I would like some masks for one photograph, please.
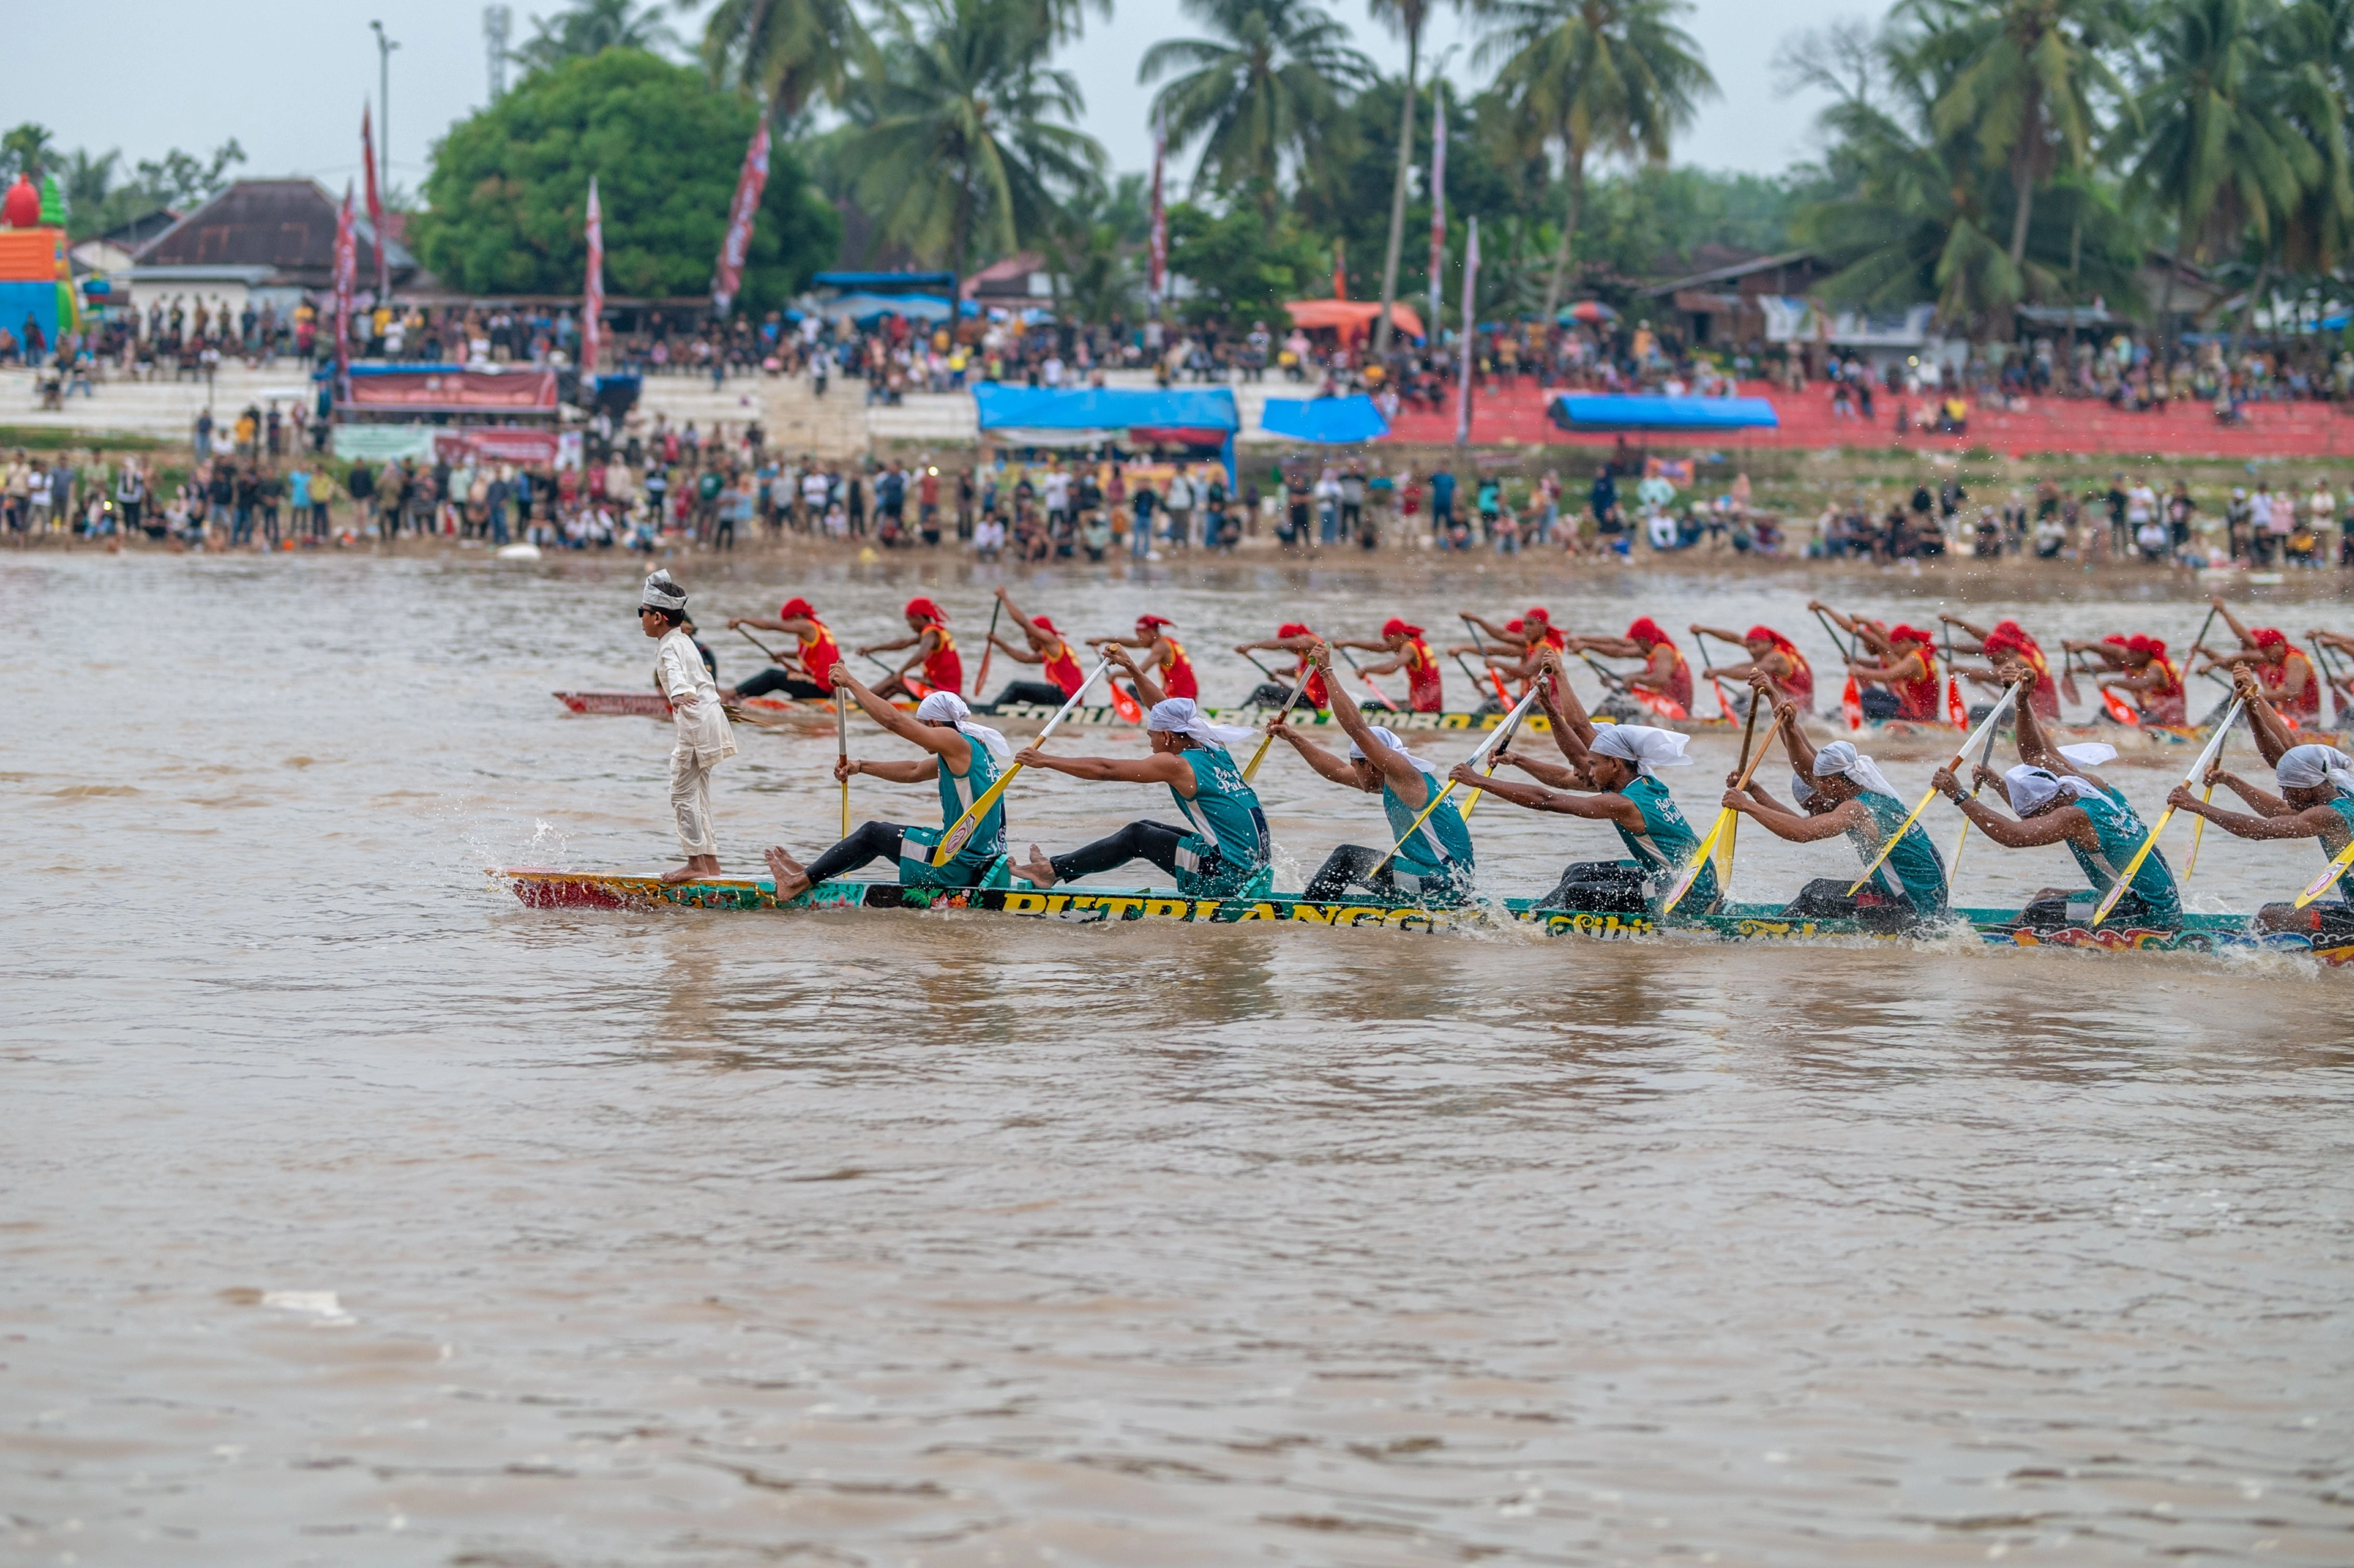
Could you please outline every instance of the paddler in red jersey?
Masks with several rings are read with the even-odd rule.
[[[2320,713],[2320,684],[2309,655],[2288,641],[2284,631],[2273,627],[2248,628],[2233,616],[2220,599],[2211,599],[2211,607],[2219,613],[2243,646],[2239,653],[2220,655],[2199,648],[2193,652],[2206,652],[2210,668],[2245,662],[2253,668],[2272,708],[2295,726],[2318,723]]]
[[[1152,674],[1167,696],[1199,700],[1198,685],[1193,667],[1183,646],[1167,633],[1176,624],[1167,618],[1150,613],[1138,616],[1133,635],[1124,639],[1103,639],[1098,641],[1144,651],[1144,656],[1138,662],[1143,670]]]
[[[1688,628],[1696,639],[1705,636],[1728,643],[1739,642],[1749,655],[1748,660],[1719,667],[1705,667],[1700,673],[1704,678],[1723,678],[1747,683],[1754,673],[1765,675],[1778,692],[1787,696],[1802,714],[1812,714],[1815,685],[1811,665],[1796,645],[1777,631],[1760,624],[1741,634],[1696,623]]]
[[[1640,658],[1645,663],[1640,671],[1624,678],[1629,695],[1662,717],[1689,717],[1694,691],[1692,670],[1684,656],[1652,617],[1635,620],[1623,637],[1575,636],[1566,640],[1566,652],[1613,658]]]
[[[884,698],[922,695],[935,690],[961,694],[962,668],[953,638],[945,626],[947,616],[930,599],[919,596],[909,600],[903,612],[912,635],[896,641],[865,646],[857,651],[861,656],[912,650],[908,657],[885,679],[870,689]],[[917,682],[924,689],[917,692],[908,680],[909,673],[920,664],[923,672]]]
[[[1388,654],[1386,659],[1363,666],[1361,673],[1370,678],[1404,670],[1408,681],[1409,711],[1432,714],[1444,712],[1443,680],[1439,663],[1426,641],[1424,630],[1394,616],[1383,626],[1379,639],[1336,641],[1333,645]]]
[[[1462,651],[1480,652],[1488,665],[1505,679],[1516,683],[1523,694],[1542,666],[1543,651],[1566,652],[1569,639],[1551,622],[1548,609],[1537,605],[1500,627],[1466,611],[1458,614],[1466,624],[1520,649],[1519,655],[1491,652],[1482,645]]]
[[[1859,646],[1880,655],[1878,662],[1858,658],[1850,662],[1849,673],[1868,688],[1860,694],[1865,719],[1941,722],[1941,687],[1935,653],[1935,638],[1930,632],[1901,623],[1891,628],[1862,617],[1849,618],[1815,600],[1808,609],[1829,615],[1832,621],[1857,637]]]
[[[730,701],[780,693],[790,697],[832,699],[832,670],[843,656],[832,632],[818,617],[810,601],[797,596],[782,604],[776,619],[731,618],[726,624],[731,630],[745,628],[791,634],[796,640],[799,672],[780,664],[760,672],[731,689]]]
[[[1952,674],[1999,692],[2009,687],[1999,668],[2007,662],[2022,661],[2033,669],[2037,682],[2028,700],[2038,718],[2055,723],[2061,716],[2061,692],[2037,641],[2014,620],[2005,619],[1988,630],[1948,613],[1941,613],[1938,620],[1963,632],[1969,641],[1956,640],[1952,646],[1955,654],[1982,656],[1990,662],[1986,669],[1953,663]]]
[[[1297,662],[1288,680],[1297,681],[1303,673],[1308,678],[1300,702],[1319,711],[1330,709],[1329,691],[1322,674],[1315,670],[1309,653],[1324,641],[1304,623],[1283,623],[1274,638],[1236,645],[1235,652],[1246,656],[1259,650],[1292,653]],[[1292,686],[1266,680],[1253,690],[1244,706],[1279,709],[1290,696]]]
[[[2137,633],[2130,635],[2114,634],[2096,641],[2067,641],[2062,645],[2066,652],[2095,659],[2109,673],[2097,678],[2107,716],[2124,724],[2182,725],[2187,723],[2187,691],[2180,667],[2168,656],[2164,641]],[[2116,692],[2131,693],[2137,705],[2127,708]]]
[[[1005,611],[1024,632],[1026,646],[1018,647],[991,632],[991,642],[1019,663],[1042,666],[1047,680],[1013,680],[1003,688],[991,705],[998,709],[1012,704],[1034,704],[1057,708],[1084,684],[1086,678],[1071,646],[1046,616],[1026,617],[1001,587],[996,593]]]

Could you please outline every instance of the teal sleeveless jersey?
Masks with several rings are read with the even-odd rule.
[[[981,742],[968,737],[970,754],[968,772],[960,777],[951,772],[946,758],[938,758],[937,778],[942,810],[942,827],[937,830],[910,827],[903,830],[899,880],[906,885],[960,887],[979,885],[1005,851],[1002,796],[983,814],[963,848],[945,863],[935,867],[930,862],[932,851],[970,806],[995,783],[999,771],[996,758]]]
[[[1464,817],[1451,803],[1444,802],[1431,809],[1418,828],[1414,824],[1423,807],[1410,807],[1396,794],[1384,775],[1381,794],[1393,841],[1399,845],[1394,855],[1398,869],[1426,880],[1468,882],[1475,867],[1473,846]],[[1425,776],[1426,790],[1434,794],[1445,788],[1444,782]]]
[[[2101,845],[2098,856],[2087,852],[2073,839],[2064,841],[2096,890],[2105,894],[2147,837],[2147,830],[2127,805],[2110,795],[2097,794],[2074,800],[2091,820]],[[2179,891],[2170,868],[2160,851],[2154,847],[2134,877],[2130,889],[2146,902],[2152,918],[2178,922],[2180,913]]]
[[[1901,888],[1919,915],[1944,915],[1949,906],[1946,867],[1925,830],[1917,821],[1909,827],[1872,874],[1872,883],[1885,892]],[[1907,816],[1910,809],[1895,798],[1865,789],[1858,797],[1871,813],[1879,834],[1868,842],[1860,831],[1849,835],[1861,859],[1868,863]],[[1893,872],[1895,886],[1892,889],[1889,879]]]
[[[1179,891],[1200,896],[1225,896],[1244,886],[1268,865],[1271,856],[1271,836],[1258,800],[1225,747],[1195,745],[1179,753],[1193,771],[1196,795],[1189,800],[1171,786],[1172,800],[1193,831],[1177,850]]]
[[[1655,882],[1654,897],[1662,897],[1698,847],[1698,838],[1681,814],[1666,786],[1654,776],[1640,775],[1619,792],[1639,807],[1645,821],[1645,833],[1638,835],[1613,822],[1639,870]],[[1713,862],[1702,866],[1677,909],[1682,913],[1698,913],[1712,907],[1719,895]]]
[[[2328,803],[2346,823],[2349,835],[2354,835],[2354,797],[2340,790]],[[2349,873],[2338,880],[2335,890],[2342,900],[2354,906],[2354,869],[2349,869]],[[2333,847],[2327,836],[2320,836],[2316,839],[2326,861],[2333,861],[2345,846],[2341,844]]]

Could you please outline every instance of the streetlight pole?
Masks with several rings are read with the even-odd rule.
[[[379,49],[380,79],[378,107],[377,171],[385,194],[389,195],[389,150],[388,67],[389,54],[400,45],[387,37],[380,20],[370,21]],[[379,307],[387,303],[389,293],[388,236],[377,231],[374,237],[378,275],[376,302]]]

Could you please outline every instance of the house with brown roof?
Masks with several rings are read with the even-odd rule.
[[[140,245],[128,278],[141,299],[182,292],[223,298],[235,310],[249,299],[290,308],[302,295],[332,288],[339,200],[313,179],[242,179]],[[387,238],[384,249],[395,292],[434,285],[404,246]],[[355,213],[356,270],[360,292],[371,292],[377,274],[377,237],[364,213]]]

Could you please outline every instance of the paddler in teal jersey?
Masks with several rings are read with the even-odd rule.
[[[1320,643],[1308,656],[1327,681],[1331,714],[1352,740],[1346,758],[1323,749],[1286,721],[1275,723],[1272,732],[1292,745],[1314,771],[1337,784],[1380,795],[1389,828],[1386,842],[1396,846],[1394,852],[1345,843],[1337,846],[1308,885],[1303,896],[1318,902],[1342,898],[1352,885],[1382,896],[1440,906],[1460,905],[1469,895],[1476,864],[1465,817],[1450,804],[1423,813],[1434,792],[1442,788],[1438,768],[1414,755],[1390,728],[1369,725],[1341,683],[1331,679],[1330,649]]]
[[[840,782],[862,775],[900,784],[938,783],[943,826],[935,830],[870,820],[805,868],[779,846],[765,854],[775,879],[777,903],[789,903],[814,886],[883,858],[894,863],[896,882],[905,886],[960,887],[1005,885],[1002,799],[991,805],[961,851],[940,866],[931,864],[931,852],[944,834],[995,781],[1012,749],[1002,733],[973,721],[968,705],[952,692],[928,694],[911,716],[858,681],[839,661],[830,671],[836,692],[848,694],[875,723],[929,754],[909,761],[872,761],[846,757],[838,758],[834,775]]]
[[[1909,809],[1873,761],[1843,740],[1818,748],[1802,733],[1797,704],[1783,696],[1775,702],[1781,734],[1793,770],[1791,785],[1799,810],[1787,808],[1753,778],[1745,791],[1734,787],[1739,775],[1729,776],[1722,805],[1749,816],[1785,842],[1811,843],[1846,834],[1863,863],[1872,863],[1887,835],[1905,822]],[[1925,831],[1915,821],[1851,899],[1846,892],[1853,877],[1824,878],[1810,882],[1783,913],[1807,918],[1859,916],[1873,926],[1909,926],[1945,918],[1949,907],[1946,866]],[[1750,683],[1760,695],[1773,701],[1778,696],[1769,680],[1754,675]]]
[[[2251,840],[2315,839],[2326,863],[2333,862],[2354,836],[2354,759],[2334,746],[2298,742],[2264,694],[2256,678],[2244,664],[2234,667],[2236,694],[2243,701],[2261,756],[2274,767],[2277,795],[2212,763],[2203,781],[2230,788],[2253,810],[2253,816],[2203,800],[2186,786],[2176,787],[2168,804],[2206,819],[2236,837]],[[2265,904],[2258,912],[2255,921],[2261,929],[2340,933],[2354,929],[2354,869],[2338,878],[2332,894],[2300,910],[2288,901]]]
[[[1979,799],[1966,796],[1951,768],[1940,768],[1932,781],[1996,845],[2015,850],[2063,843],[2092,884],[2090,891],[2045,888],[2037,893],[2022,914],[2022,924],[2031,927],[2088,926],[2103,897],[2147,838],[2148,830],[2118,790],[2085,770],[2115,757],[2115,748],[2096,742],[2058,748],[2050,744],[2030,703],[2012,707],[2021,763],[1999,776],[1982,766],[1973,768],[1974,781],[1999,795],[2017,817],[2005,817]],[[2105,924],[2119,929],[2176,930],[2182,925],[2179,887],[2162,852],[2153,847]],[[2006,681],[2018,681],[2032,673],[2021,662],[2003,668]]]
[[[1257,737],[1258,730],[1211,725],[1192,698],[1162,698],[1161,686],[1122,651],[1107,645],[1102,653],[1122,666],[1150,709],[1144,724],[1152,751],[1142,758],[1063,758],[1025,748],[1014,760],[1090,781],[1165,784],[1185,827],[1139,820],[1107,838],[1050,859],[1034,843],[1028,863],[1013,869],[1040,889],[1143,858],[1174,877],[1179,893],[1196,898],[1259,897],[1270,887],[1272,842],[1264,810],[1226,747]]]
[[[1537,690],[1567,768],[1500,748],[1496,757],[1555,787],[1547,789],[1484,777],[1468,764],[1458,765],[1449,777],[1527,809],[1610,822],[1632,857],[1629,861],[1572,863],[1541,907],[1608,913],[1654,913],[1699,845],[1696,836],[1654,769],[1691,766],[1686,735],[1637,725],[1594,726],[1567,682],[1559,652],[1547,647],[1537,652],[1545,674]],[[1700,915],[1712,910],[1720,896],[1713,864],[1703,865],[1676,908],[1678,915]]]

